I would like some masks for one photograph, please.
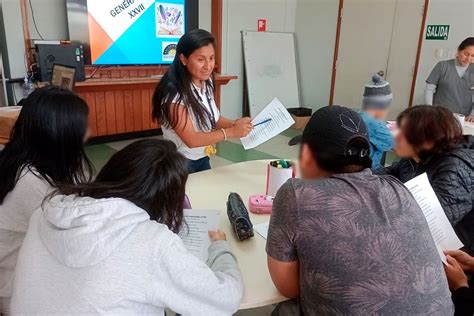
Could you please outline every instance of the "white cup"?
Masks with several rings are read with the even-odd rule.
[[[296,176],[296,171],[295,164],[291,162],[291,166],[288,168],[282,169],[284,168],[277,168],[270,165],[270,162],[267,167],[267,178],[266,191],[266,195],[270,196],[275,197],[278,190],[287,180]]]
[[[460,123],[463,128],[465,124],[465,115],[456,113],[454,113],[454,115],[458,120]]]

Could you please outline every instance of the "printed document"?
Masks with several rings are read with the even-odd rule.
[[[184,219],[186,224],[184,224],[179,234],[188,251],[203,261],[208,260],[208,248],[211,242],[207,231],[218,231],[219,216],[220,212],[216,210],[192,210],[184,210]]]
[[[405,185],[410,191],[422,210],[425,217],[441,258],[444,263],[446,263],[446,258],[442,251],[446,250],[455,250],[463,247],[462,243],[457,236],[444,212],[442,207],[433,189],[430,184],[426,173],[425,173],[405,183]]]
[[[271,120],[268,122],[254,127],[254,129],[247,136],[240,139],[245,150],[252,149],[278,135],[295,123],[292,117],[283,104],[276,97],[251,121],[254,125],[267,120]]]

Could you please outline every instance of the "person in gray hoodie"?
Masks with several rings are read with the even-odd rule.
[[[34,90],[23,102],[22,108],[13,128],[10,139],[0,154],[0,314],[9,314],[10,300],[17,257],[25,236],[30,218],[34,211],[39,207],[46,196],[60,183],[81,183],[89,180],[93,170],[92,166],[84,152],[84,143],[88,137],[88,115],[89,111],[87,103],[73,92],[57,87],[49,86]]]
[[[86,184],[59,186],[59,193],[46,200],[33,215],[18,259],[11,305],[11,315],[57,314],[78,315],[163,315],[165,307],[184,315],[230,315],[238,309],[243,291],[241,276],[236,260],[231,252],[222,232],[209,232],[211,242],[207,264],[188,252],[177,233],[185,226],[182,205],[185,195],[185,184],[187,179],[186,160],[169,141],[148,139],[136,142],[116,153],[101,170],[94,182]]]

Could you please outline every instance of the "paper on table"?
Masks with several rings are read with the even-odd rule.
[[[208,260],[208,248],[211,242],[208,233],[209,230],[214,231],[218,231],[219,214],[220,212],[216,210],[196,210],[184,210],[184,219],[187,225],[184,225],[179,235],[181,238],[188,251],[203,261]]]
[[[425,217],[441,258],[444,263],[446,263],[446,258],[442,251],[446,250],[452,250],[461,248],[463,245],[456,234],[444,212],[440,203],[435,193],[430,184],[426,173],[425,173],[405,183],[405,185],[410,191],[422,210]]]
[[[261,236],[265,239],[267,239],[269,226],[269,222],[266,222],[264,223],[253,225],[254,230]]]
[[[287,129],[295,123],[292,117],[282,103],[275,97],[252,121],[253,125],[271,118],[271,121],[255,127],[247,136],[240,139],[245,150],[254,148],[263,143],[276,136]]]

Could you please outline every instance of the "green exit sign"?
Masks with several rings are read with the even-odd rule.
[[[427,28],[426,36],[426,40],[448,40],[449,33],[450,27],[449,25],[428,25]]]

